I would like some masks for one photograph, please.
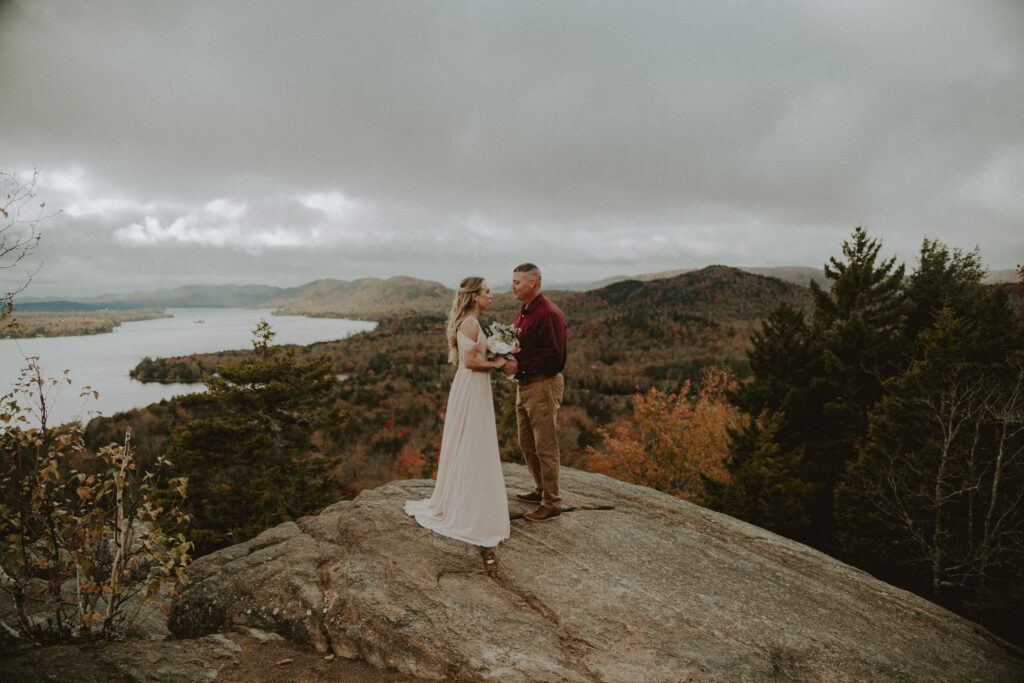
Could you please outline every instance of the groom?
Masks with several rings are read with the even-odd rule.
[[[524,516],[529,522],[546,521],[561,515],[561,499],[559,493],[560,452],[556,436],[556,421],[564,390],[563,370],[566,362],[566,320],[562,311],[541,293],[541,274],[536,264],[526,263],[514,268],[511,288],[516,299],[523,304],[515,320],[515,327],[519,328],[520,352],[502,368],[504,373],[515,377],[518,381],[516,405],[519,443],[527,466],[535,483],[534,490],[516,495],[517,500],[540,504],[538,509]]]

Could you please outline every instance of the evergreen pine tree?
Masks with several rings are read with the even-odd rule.
[[[922,243],[917,267],[908,278],[905,287],[906,312],[903,333],[910,349],[914,349],[919,335],[934,324],[939,311],[947,306],[957,315],[965,316],[976,303],[983,287],[982,282],[984,272],[977,249],[966,254],[957,248],[951,251],[947,246],[936,240],[926,239]]]
[[[718,510],[797,540],[811,538],[814,529],[813,505],[817,497],[814,484],[806,481],[804,475],[804,448],[799,446],[789,450],[779,444],[779,434],[785,419],[784,413],[765,413],[742,429],[731,432],[732,442],[727,468],[731,477],[724,483],[706,478],[704,483],[710,505]]]
[[[730,397],[747,414],[759,416],[741,429],[731,431],[730,454],[725,466],[730,475],[726,484],[706,480],[707,500],[711,507],[803,542],[818,544],[832,532],[821,511],[829,509],[825,495],[806,456],[810,432],[822,422],[821,411],[824,368],[821,349],[814,338],[802,312],[782,301],[765,321],[761,330],[754,334],[752,348],[748,355],[753,377]]]
[[[984,271],[977,249],[966,254],[957,249],[951,250],[941,242],[925,239],[921,249],[918,266],[905,283],[905,316],[902,335],[908,362],[922,358],[922,334],[934,325],[940,311],[947,308],[954,316],[971,321],[975,345],[963,350],[973,358],[992,363],[1002,362],[1015,343],[1016,326],[1012,309],[1008,304],[1006,290],[982,284]]]
[[[328,472],[337,462],[320,454],[318,443],[343,426],[344,418],[332,399],[338,381],[329,358],[299,362],[294,351],[270,345],[274,333],[264,320],[254,332],[254,358],[220,366],[215,375],[206,381],[207,392],[184,397],[183,402],[194,418],[174,431],[167,453],[179,471],[189,477],[191,534],[199,554],[250,538],[261,531],[283,521],[310,514],[336,499],[340,491],[339,481]]]
[[[1018,618],[1024,602],[1024,502],[1024,367],[1022,331],[1002,290],[981,284],[983,273],[976,251],[965,255],[936,241],[924,240],[918,267],[905,284],[905,370],[885,383],[885,399],[871,416],[868,437],[836,491],[836,513],[844,557],[886,580],[925,595],[983,623],[1016,642],[1024,642],[1024,631]]]
[[[901,355],[900,325],[903,311],[901,288],[905,270],[903,264],[897,266],[894,258],[879,263],[880,242],[869,237],[863,228],[857,227],[850,241],[843,244],[844,263],[833,257],[825,268],[825,273],[832,283],[828,291],[812,280],[811,287],[814,304],[811,332],[823,350],[824,378],[829,386],[822,408],[823,429],[817,429],[819,438],[808,441],[808,457],[813,458],[816,473],[831,489],[854,454],[858,443],[867,432],[867,414],[881,400],[883,383],[898,372]]]
[[[984,599],[997,585],[1002,592],[1024,580],[1024,500],[1024,377],[1019,359],[1008,353],[1002,362],[992,362],[983,326],[958,316],[947,306],[938,311],[934,324],[919,335],[920,356],[907,371],[887,384],[887,395],[872,418],[868,441],[849,468],[846,485],[836,490],[840,535],[847,558],[881,576],[958,610]]]
[[[882,399],[882,383],[899,368],[903,267],[893,260],[879,261],[880,243],[858,227],[842,248],[845,261],[832,258],[824,270],[832,285],[827,289],[811,282],[814,310],[809,324],[797,310],[781,304],[766,321],[762,332],[755,335],[749,357],[753,378],[734,398],[748,414],[764,416],[747,427],[748,434],[735,440],[729,464],[730,475],[738,482],[729,486],[752,485],[752,478],[768,476],[769,469],[756,458],[768,454],[764,440],[770,436],[787,463],[771,477],[791,476],[791,493],[804,497],[797,503],[804,513],[788,516],[787,535],[828,552],[838,553],[833,506],[835,487],[867,431],[867,414]],[[783,532],[756,505],[748,510],[746,520]],[[738,491],[715,490],[713,505],[725,508]],[[750,490],[761,490],[768,484],[765,480]],[[771,434],[757,434],[771,424]],[[792,522],[799,519],[805,520],[804,527]]]

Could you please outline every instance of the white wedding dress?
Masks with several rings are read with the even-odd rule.
[[[467,354],[486,352],[486,337],[481,329],[476,342],[457,331],[459,365],[452,383],[448,399],[434,493],[429,499],[406,502],[404,508],[419,524],[440,534],[478,546],[493,547],[509,537],[510,527],[507,498],[499,454],[492,396],[490,371],[473,371],[464,366]]]

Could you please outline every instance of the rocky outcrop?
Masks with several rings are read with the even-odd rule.
[[[219,672],[238,658],[241,647],[223,634],[213,634],[202,638],[165,641],[136,640],[111,645],[101,644],[68,644],[38,648],[0,659],[0,682],[25,683],[39,681],[56,682],[97,683],[111,681],[148,681],[185,682],[214,680]]]
[[[525,510],[510,494],[529,487],[526,469],[509,463],[504,467],[513,521],[511,538],[496,549],[493,563],[475,547],[428,532],[403,513],[403,501],[430,495],[431,481],[398,481],[336,504],[316,516],[278,526],[245,543],[200,558],[191,568],[192,583],[171,610],[170,631],[192,637],[243,625],[266,629],[330,653],[426,678],[515,681],[852,680],[930,681],[935,680],[1024,681],[1024,663],[1019,652],[973,623],[807,547],[736,520],[671,497],[594,474],[563,469],[564,515],[553,521],[535,525],[520,519]]]
[[[134,639],[125,641],[83,642],[32,648],[11,653],[0,651],[0,683],[110,683],[114,681],[137,683],[196,683],[210,681],[221,683],[289,683],[313,681],[330,681],[338,683],[423,683],[419,679],[395,672],[382,671],[366,663],[323,654],[284,639],[279,635],[240,626],[233,631],[196,638],[165,640]]]

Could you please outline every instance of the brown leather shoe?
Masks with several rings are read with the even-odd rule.
[[[524,517],[527,521],[536,522],[547,521],[558,517],[561,513],[561,508],[553,508],[541,505],[538,509],[531,513],[525,514]]]
[[[542,499],[542,495],[539,493],[531,491],[532,492],[526,493],[515,494],[515,498],[520,501],[531,503],[539,503]]]

